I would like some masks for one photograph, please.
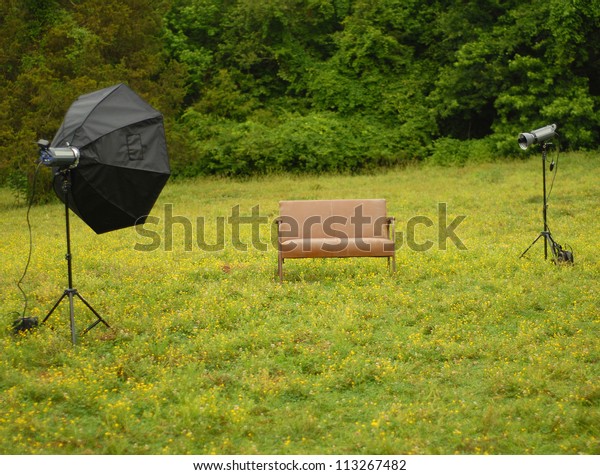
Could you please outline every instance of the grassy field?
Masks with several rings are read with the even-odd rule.
[[[367,176],[269,177],[246,181],[203,179],[168,184],[153,211],[154,224],[96,236],[79,218],[72,219],[74,285],[111,325],[110,330],[100,325],[71,345],[66,303],[32,334],[14,337],[9,324],[24,308],[17,284],[27,258],[28,240],[25,212],[8,190],[0,190],[0,249],[3,323],[0,333],[0,454],[482,454],[600,454],[600,337],[599,154],[561,154],[558,174],[550,200],[549,223],[555,240],[574,249],[575,266],[556,265],[544,260],[541,240],[520,260],[519,256],[542,230],[541,158],[453,168],[414,167]],[[389,276],[384,259],[288,260],[284,285],[276,279],[277,255],[270,238],[280,199],[386,198],[400,234],[397,273]],[[24,286],[29,296],[28,315],[43,318],[67,285],[63,207],[56,203],[31,209],[35,251]],[[464,216],[454,231],[466,251],[440,233],[440,202],[448,209],[442,225]],[[83,329],[94,319],[82,304],[76,303],[76,322]],[[235,226],[230,216],[250,217],[253,212],[261,217],[260,224]],[[223,246],[219,246],[219,222],[224,230]]]

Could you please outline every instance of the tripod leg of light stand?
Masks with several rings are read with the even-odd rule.
[[[550,249],[555,260],[559,259],[558,258],[558,254],[556,249],[557,245],[556,241],[552,237],[550,231],[542,231],[538,236],[532,243],[519,257],[522,258],[540,238],[544,237],[545,242],[545,246],[544,251],[545,259],[547,259],[548,244],[550,244]]]
[[[68,294],[68,293],[69,292],[65,291],[45,317],[42,321],[42,324],[46,322],[48,319],[53,313],[62,301]]]
[[[547,244],[550,243],[550,249],[554,258],[554,262],[557,263],[559,260],[559,253],[557,249],[557,248],[560,249],[560,245],[553,239],[549,231],[546,234],[546,240]]]
[[[79,298],[97,318],[97,319],[81,333],[85,334],[98,324],[103,323],[108,328],[110,328],[109,324],[101,316],[91,305],[88,301],[83,298],[76,289],[66,289],[63,294],[48,313],[42,322],[43,325],[58,307],[64,298],[68,296],[69,304],[70,330],[71,330],[71,340],[74,345],[77,343],[77,335],[75,323],[74,306],[74,298],[75,296]]]
[[[46,322],[48,319],[54,312],[65,297],[68,297],[69,303],[70,330],[71,332],[71,340],[73,344],[76,344],[76,331],[74,313],[74,303],[73,296],[78,295],[76,289],[66,289],[58,300],[43,320],[42,324]]]
[[[527,252],[531,249],[540,238],[544,236],[544,233],[540,233],[537,237],[529,246],[520,256],[520,258],[524,257]]]
[[[108,328],[110,328],[109,324],[105,321],[99,313],[77,292],[76,294],[77,296],[88,308],[97,318],[95,322],[94,322],[83,331],[84,334],[95,327],[97,324],[102,323]]]
[[[76,292],[74,289],[68,289],[69,305],[70,326],[71,334],[71,340],[74,346],[77,342],[76,331],[74,311],[74,303],[73,296]]]

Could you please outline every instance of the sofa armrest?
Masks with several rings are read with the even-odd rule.
[[[386,220],[387,227],[388,233],[388,239],[389,239],[395,242],[395,217],[387,217]]]

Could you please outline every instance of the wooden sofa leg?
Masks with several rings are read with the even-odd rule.
[[[282,258],[281,253],[279,253],[278,258],[278,276],[279,274],[280,283],[283,283],[283,263],[284,259]]]
[[[388,269],[393,275],[396,271],[396,265],[395,254],[392,256],[388,256],[387,261],[388,259]]]

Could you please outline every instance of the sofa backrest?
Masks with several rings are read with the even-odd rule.
[[[313,200],[279,201],[281,223],[280,234],[282,241],[289,239],[335,238],[358,238],[387,237],[386,199],[354,199],[350,200]]]

